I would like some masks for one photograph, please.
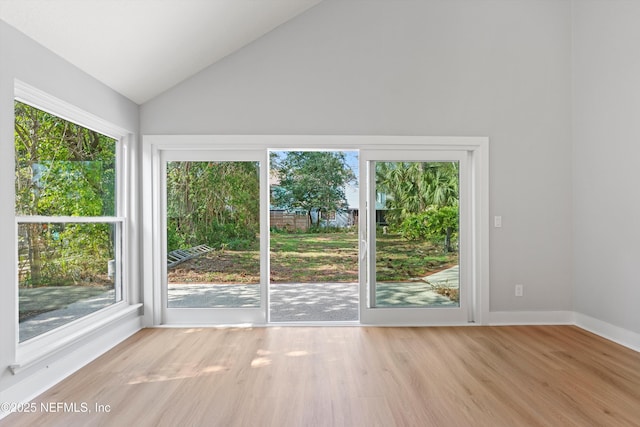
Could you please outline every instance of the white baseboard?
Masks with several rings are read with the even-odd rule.
[[[609,340],[617,343],[640,353],[640,334],[583,314],[571,311],[527,311],[519,312],[503,311],[501,312],[490,312],[488,325],[492,326],[507,325],[574,325]]]
[[[61,381],[106,352],[138,331],[142,328],[142,318],[137,311],[104,329],[92,336],[65,351],[63,355],[57,355],[53,359],[32,368],[27,377],[4,390],[0,391],[0,402],[5,402],[18,404],[28,402]],[[8,415],[8,412],[0,410],[0,419]]]
[[[590,332],[629,348],[638,352],[640,352],[640,334],[611,324],[595,318],[579,313],[574,313],[575,319],[575,325]]]
[[[502,311],[498,312],[489,312],[489,318],[488,325],[570,325],[574,324],[574,313],[571,311]]]

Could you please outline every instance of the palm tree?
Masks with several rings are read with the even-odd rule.
[[[377,162],[376,167],[377,191],[386,193],[386,219],[391,226],[398,228],[410,218],[421,217],[420,222],[426,221],[429,216],[431,224],[425,224],[420,228],[426,230],[417,234],[424,236],[428,229],[432,234],[436,229],[438,235],[444,239],[444,252],[450,252],[452,244],[452,237],[456,230],[459,195],[459,164],[455,162]]]
[[[423,212],[430,208],[440,208],[444,206],[457,206],[459,198],[459,166],[457,162],[377,162],[376,167],[377,191],[387,193],[387,220],[393,223],[400,223],[407,215]]]

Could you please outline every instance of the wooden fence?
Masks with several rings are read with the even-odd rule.
[[[291,231],[298,230],[308,230],[310,226],[310,220],[308,215],[302,215],[284,212],[282,211],[270,211],[270,226],[274,228]]]

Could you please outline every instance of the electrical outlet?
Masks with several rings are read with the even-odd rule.
[[[518,297],[523,297],[523,290],[524,292],[523,285],[521,284],[516,284],[515,287],[515,296]]]

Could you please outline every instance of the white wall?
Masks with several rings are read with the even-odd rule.
[[[571,10],[569,1],[547,0],[501,0],[327,1],[141,107],[141,131],[145,134],[359,134],[488,136],[490,140],[490,215],[502,215],[504,227],[491,230],[491,311],[572,311],[571,244]],[[515,283],[525,284],[525,298],[514,298]]]
[[[121,324],[105,335],[110,337],[99,342],[99,337],[78,342],[73,348],[75,353],[68,351],[46,360],[41,367],[36,366],[17,375],[12,375],[7,367],[15,362],[14,355],[17,340],[16,325],[17,314],[16,293],[16,264],[14,204],[14,119],[13,115],[14,79],[18,79],[26,83],[135,134],[138,132],[138,106],[88,76],[15,30],[0,20],[0,237],[2,241],[0,247],[0,402],[16,402],[26,397],[25,394],[11,394],[7,389],[22,390],[28,394],[37,392],[39,387],[47,387],[68,373],[80,367],[77,363],[85,363],[109,345],[113,345],[125,337],[126,328]],[[90,357],[78,357],[86,349]],[[115,330],[120,331],[120,336],[112,335]],[[29,383],[28,387],[20,386]]]
[[[640,2],[615,0],[582,0],[573,2],[573,56],[574,212],[574,304],[576,312],[640,334],[640,221],[640,61]],[[640,335],[636,341],[640,346]]]

